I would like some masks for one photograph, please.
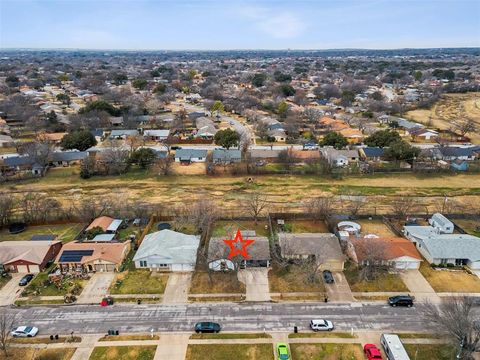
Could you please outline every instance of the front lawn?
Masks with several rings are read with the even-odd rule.
[[[7,228],[0,231],[0,237],[3,241],[26,240],[30,240],[33,235],[49,235],[53,234],[57,235],[57,239],[65,243],[74,240],[75,236],[78,235],[85,225],[81,223],[69,223],[65,224],[56,224],[36,226],[28,226],[24,232],[17,234],[10,234]]]
[[[124,272],[117,274],[115,279],[110,288],[110,294],[164,294],[165,289],[168,278],[167,274],[156,273],[149,270],[128,270]]]
[[[290,344],[292,359],[325,360],[364,360],[364,355],[361,345],[357,344],[330,344],[326,343],[324,344]]]
[[[28,359],[43,360],[70,360],[72,357],[76,349],[74,348],[68,348],[46,349],[36,349],[28,347],[22,348],[16,348],[10,347],[8,350],[9,357],[5,357],[3,351],[0,354],[0,359],[15,360],[24,360]]]
[[[391,274],[387,272],[381,273],[375,280],[369,281],[359,279],[359,270],[354,264],[348,263],[345,266],[344,274],[350,286],[352,292],[408,292],[408,289],[398,274]]]
[[[433,269],[426,261],[423,261],[420,267],[420,271],[425,278],[436,292],[480,292],[480,280],[476,275],[472,275],[462,270],[450,270],[446,269],[438,270]]]
[[[244,294],[246,292],[245,285],[239,281],[235,272],[210,272],[210,274],[205,271],[195,271],[192,276],[191,285],[189,293],[194,294],[200,294],[207,293],[205,294],[226,293],[240,293]]]
[[[157,346],[151,345],[153,346],[127,346],[105,347],[95,347],[89,359],[94,360],[153,360],[156,350]]]
[[[456,352],[454,347],[450,345],[442,344],[443,345],[435,344],[403,344],[406,350],[411,359],[422,360],[433,360],[431,359],[440,360],[450,360],[455,358]]]
[[[58,287],[53,283],[49,281],[48,273],[53,268],[51,267],[45,270],[37,275],[28,285],[22,293],[22,296],[63,296],[69,293],[76,295],[80,294],[86,284],[88,280],[79,279],[68,276],[63,277],[60,283],[60,286]]]
[[[270,288],[270,292],[275,293],[304,292],[324,292],[325,290],[321,273],[318,273],[317,278],[317,282],[311,282],[307,281],[307,274],[300,266],[292,264],[285,268],[280,268],[274,265],[268,274]]]
[[[231,359],[240,360],[274,360],[272,345],[270,344],[212,344],[198,345],[189,345],[187,351],[186,360],[233,360]],[[297,359],[305,359],[300,357]]]
[[[257,339],[261,338],[266,339],[271,339],[271,335],[266,333],[224,333],[214,334],[203,333],[199,334],[192,334],[189,339]]]

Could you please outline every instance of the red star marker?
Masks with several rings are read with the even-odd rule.
[[[239,228],[234,239],[229,239],[223,240],[230,248],[230,252],[228,258],[231,259],[238,255],[242,255],[245,259],[249,259],[247,247],[256,241],[252,239],[243,239]]]

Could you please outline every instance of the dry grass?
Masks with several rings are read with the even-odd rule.
[[[290,344],[291,353],[293,359],[332,360],[338,360],[342,359],[347,360],[363,360],[364,358],[363,351],[360,344],[351,344]]]
[[[447,360],[454,359],[456,354],[455,348],[449,345],[425,344],[420,345],[414,344],[403,344],[408,354],[412,359],[421,360],[433,360],[431,359],[440,360]]]
[[[299,302],[324,301],[325,297],[325,295],[322,291],[322,293],[318,293],[310,295],[311,294],[296,295],[292,295],[288,293],[283,293],[279,296],[271,296],[271,300],[281,302],[281,301],[286,302]]]
[[[119,346],[117,347],[95,347],[89,359],[90,360],[153,360],[156,350],[156,346]]]
[[[328,228],[324,221],[302,220],[293,220],[291,221],[286,221],[285,224],[287,227],[291,227],[292,233],[325,233],[329,232]]]
[[[195,271],[192,277],[190,292],[192,294],[200,294],[205,293],[209,294],[222,293],[240,293],[244,294],[246,290],[245,285],[238,280],[236,272],[222,272],[210,273],[211,275],[212,281],[210,281],[209,273],[200,271]]]
[[[25,360],[29,359],[44,360],[67,360],[71,359],[76,349],[74,348],[47,349],[22,348],[11,348],[8,350],[9,356],[5,357],[3,350],[0,354],[0,359],[5,360]]]
[[[469,274],[465,271],[455,270],[435,270],[428,265],[424,260],[420,267],[420,271],[436,292],[471,292],[473,293],[480,292],[480,280],[477,276]]]
[[[380,220],[361,220],[355,222],[359,223],[362,227],[361,231],[363,235],[370,234],[374,234],[379,236],[380,237],[395,237],[396,235]]]
[[[301,338],[357,338],[357,336],[348,332],[317,332],[313,333],[292,333],[288,335],[289,340],[290,339]]]
[[[98,341],[102,342],[111,341],[125,341],[152,340],[157,340],[161,339],[159,335],[153,335],[153,337],[149,334],[132,334],[128,335],[124,335],[112,336],[106,335],[99,339]]]
[[[323,293],[325,289],[321,278],[321,274],[318,274],[318,282],[314,283],[307,282],[307,275],[302,268],[296,265],[291,265],[287,268],[281,269],[274,266],[268,273],[270,291],[274,293],[304,292],[316,292]]]
[[[204,297],[199,297],[189,296],[187,301],[194,302],[239,302],[243,300],[244,300],[243,296],[224,296]]]
[[[232,220],[230,221],[219,221],[215,222],[212,236],[216,237],[227,236],[234,236],[237,230],[240,229],[241,231],[248,230],[254,230],[257,236],[262,236],[269,237],[269,227],[267,221],[258,221],[256,225],[254,221]]]
[[[480,227],[480,221],[478,220],[464,219],[455,219],[455,223],[468,233],[472,235],[480,237],[480,230],[476,229]]]
[[[266,333],[222,333],[218,334],[192,334],[189,339],[246,339],[260,339],[258,338],[267,339],[271,339],[271,335]]]
[[[12,339],[12,343],[28,344],[40,344],[61,343],[65,343],[74,342],[76,343],[81,342],[81,337],[75,336],[73,338],[69,336],[65,337],[66,336],[60,336],[58,340],[56,339],[52,340],[51,341],[49,337],[45,337],[23,338],[14,338]]]
[[[125,272],[117,274],[110,288],[110,294],[164,294],[165,289],[168,278],[168,274],[156,274],[148,270],[129,270]]]
[[[209,345],[189,345],[187,351],[186,360],[233,360],[231,359],[240,360],[273,360],[274,358],[271,344],[213,344]]]
[[[345,269],[344,274],[350,286],[352,292],[408,292],[408,288],[404,283],[399,275],[387,273],[387,272],[379,274],[377,278],[371,281],[367,281],[363,280],[359,281],[358,269],[353,264],[347,263]]]
[[[172,173],[176,174],[177,175],[202,175],[206,174],[206,163],[193,163],[189,165],[183,165],[179,163],[173,163],[172,168]]]
[[[73,240],[76,235],[81,231],[85,224],[77,223],[70,223],[66,224],[58,224],[35,226],[30,226],[23,232],[19,234],[10,234],[7,229],[0,231],[0,237],[3,241],[20,240],[30,240],[33,235],[47,235],[54,234],[58,236],[57,239],[65,243]]]

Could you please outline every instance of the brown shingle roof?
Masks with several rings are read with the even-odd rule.
[[[378,244],[379,247],[384,247],[385,260],[392,260],[404,256],[412,257],[419,260],[423,260],[422,259],[414,244],[408,240],[404,238],[396,237],[391,238],[372,238],[364,239],[366,238],[358,239],[355,238],[351,240],[352,243],[355,248],[356,255],[359,262],[363,261],[366,257],[366,251],[369,251],[366,247],[367,242],[370,244]]]
[[[92,221],[92,223],[86,228],[86,232],[87,231],[93,228],[98,227],[102,228],[105,231],[107,231],[107,229],[114,219],[107,216],[101,216]]]
[[[42,263],[51,247],[52,246],[61,242],[59,241],[5,241],[0,243],[0,263],[5,264],[11,263],[15,261],[22,260],[39,265]]]

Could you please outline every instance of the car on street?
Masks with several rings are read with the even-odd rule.
[[[198,333],[216,333],[220,332],[221,328],[220,324],[213,322],[200,322],[195,325],[195,332]]]
[[[328,270],[324,270],[323,273],[323,278],[325,283],[330,284],[334,283],[334,278],[332,272]]]
[[[26,286],[34,277],[34,275],[32,274],[28,274],[24,276],[23,276],[19,282],[19,286]]]
[[[364,352],[368,360],[381,360],[383,359],[380,351],[376,345],[374,344],[365,344],[364,347]]]
[[[334,328],[334,326],[332,322],[328,320],[322,319],[316,319],[310,321],[310,328],[314,331],[332,331]]]
[[[31,326],[21,326],[19,327],[18,327],[11,332],[11,336],[14,337],[32,337],[36,336],[39,330],[38,329],[38,328]]]
[[[291,359],[289,353],[287,344],[283,343],[278,343],[276,347],[277,349],[278,360],[289,360]]]
[[[388,299],[388,304],[393,307],[400,306],[412,307],[413,305],[413,299],[414,298],[409,295],[396,295],[398,296],[393,296]]]

